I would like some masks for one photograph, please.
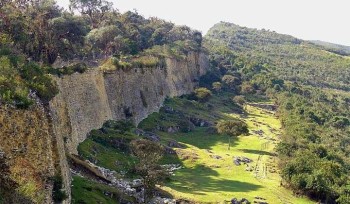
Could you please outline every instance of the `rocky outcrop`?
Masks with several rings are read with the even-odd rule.
[[[135,68],[127,71],[117,70],[113,72],[105,73],[101,71],[97,68],[89,70],[82,74],[74,73],[76,74],[68,75],[55,79],[59,88],[59,93],[50,103],[50,110],[55,138],[59,155],[58,158],[64,185],[66,191],[70,196],[70,170],[67,162],[66,153],[73,154],[77,154],[77,146],[86,139],[88,133],[93,129],[97,129],[101,127],[105,121],[109,120],[132,119],[136,125],[151,113],[159,111],[164,101],[168,97],[173,97],[191,93],[197,85],[200,76],[206,73],[209,67],[207,56],[201,53],[190,53],[185,60],[166,59],[167,68]],[[64,202],[70,203],[70,198]]]

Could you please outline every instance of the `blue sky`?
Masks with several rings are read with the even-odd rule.
[[[243,26],[261,29],[263,28],[272,30],[280,33],[293,35],[293,36],[307,40],[321,40],[350,46],[350,28],[349,24],[350,16],[350,0],[111,0],[116,8],[123,12],[129,10],[135,9],[145,17],[154,16],[168,20],[181,25],[186,25],[199,30],[205,33],[211,26],[220,21],[228,21]],[[64,7],[67,7],[69,0],[57,0],[58,4]]]

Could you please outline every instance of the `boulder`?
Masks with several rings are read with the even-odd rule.
[[[230,203],[233,204],[241,204],[241,202],[236,198],[232,198],[234,199],[231,199]]]
[[[168,147],[177,148],[184,148],[184,145],[183,145],[179,143],[175,140],[170,140],[168,143]]]
[[[175,155],[176,153],[176,151],[175,150],[171,148],[166,146],[165,149],[165,153],[171,155]]]
[[[207,121],[203,119],[192,117],[190,117],[188,118],[190,122],[192,122],[195,126],[200,127],[209,127],[211,125],[210,122]]]
[[[175,133],[179,132],[180,128],[178,127],[173,127],[171,126],[167,128],[166,132],[169,133]]]
[[[173,114],[177,112],[171,107],[169,106],[164,106],[163,109],[165,113]]]
[[[141,129],[135,129],[134,132],[134,134],[138,135],[136,136],[140,136],[144,135],[145,131],[144,131]]]
[[[154,133],[152,132],[144,132],[143,136],[145,137],[143,138],[150,140],[154,142],[160,142],[160,137]]]

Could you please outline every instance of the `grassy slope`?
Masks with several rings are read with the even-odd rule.
[[[182,161],[184,168],[176,172],[172,178],[172,182],[166,184],[163,189],[169,192],[177,198],[184,198],[192,200],[196,202],[221,202],[225,200],[229,200],[234,197],[241,198],[246,198],[253,202],[255,196],[265,197],[269,203],[312,203],[306,199],[293,197],[290,191],[280,187],[280,178],[278,173],[270,173],[269,169],[276,169],[276,157],[273,156],[274,142],[271,140],[261,138],[253,134],[249,136],[242,136],[233,141],[230,150],[228,150],[228,138],[224,136],[210,134],[206,133],[206,128],[196,128],[193,132],[172,134],[160,133],[164,139],[174,139],[184,144],[188,147],[178,151],[179,159]],[[248,114],[244,116],[244,120],[248,123],[250,131],[257,130],[263,130],[266,136],[275,139],[280,132],[280,122],[271,113],[251,106],[247,106],[246,110]],[[242,116],[235,114],[230,114],[224,106],[220,106],[216,110],[212,110],[210,114],[200,112],[195,113],[203,118],[207,115],[209,120],[213,119],[213,115],[220,115],[225,118],[242,118]],[[255,161],[250,165],[252,169],[258,169],[251,172],[245,171],[246,165],[236,167],[233,163],[233,156],[245,156]],[[211,158],[210,155],[218,155],[223,158],[219,160]],[[172,101],[169,105],[174,105],[179,104]],[[214,98],[211,102],[215,102],[219,98]],[[178,106],[177,108],[187,108]],[[212,153],[208,152],[209,149]]]
[[[207,133],[207,127],[197,127],[189,133],[179,133],[171,134],[163,132],[157,132],[161,137],[161,142],[165,144],[170,140],[174,139],[186,145],[185,149],[177,149],[177,156],[166,156],[161,163],[181,163],[184,168],[175,172],[170,182],[166,183],[162,188],[177,198],[185,198],[200,203],[210,202],[214,203],[229,200],[234,197],[241,198],[246,198],[253,202],[255,196],[265,197],[269,203],[312,203],[306,199],[293,197],[292,192],[280,186],[281,179],[277,173],[269,173],[270,169],[276,169],[277,158],[273,156],[274,142],[271,137],[277,140],[277,136],[280,132],[280,122],[272,113],[250,106],[246,107],[246,114],[239,115],[234,113],[239,109],[232,102],[231,95],[223,93],[219,96],[215,95],[208,103],[204,104],[179,98],[167,100],[165,105],[183,113],[187,116],[201,118],[213,123],[221,119],[240,118],[247,122],[251,133],[255,130],[263,130],[269,139],[259,137],[253,134],[249,136],[242,136],[232,141],[231,147],[228,151],[228,137],[215,134]],[[81,156],[97,161],[97,164],[120,172],[128,171],[134,162],[133,157],[126,153],[88,139],[78,147]],[[154,113],[140,124],[140,128],[153,129],[156,125],[167,126],[176,126],[179,121],[184,120],[183,116],[170,114],[160,111],[160,113]],[[245,156],[255,161],[249,165],[254,171],[248,172],[245,165],[236,167],[233,163],[233,156]],[[97,191],[87,192],[82,186],[87,185],[77,180],[74,185],[81,186],[73,192],[73,196],[89,195],[93,197],[103,196]],[[133,133],[120,134],[111,131],[100,137],[121,138],[137,139]],[[219,155],[222,159],[213,159],[210,155]],[[98,136],[102,132],[94,131]]]

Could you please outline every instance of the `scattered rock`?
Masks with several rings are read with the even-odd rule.
[[[240,161],[239,161],[235,159],[234,162],[234,163],[236,166],[240,166],[241,165]]]
[[[234,157],[233,161],[236,166],[240,166],[241,164],[242,163],[247,164],[252,162],[253,160],[250,159],[246,157]]]
[[[176,200],[168,198],[167,198],[156,197],[152,199],[149,203],[150,204],[176,204]]]
[[[251,202],[245,198],[243,198],[240,200],[236,198],[232,198],[234,199],[231,199],[230,203],[233,204],[250,204]]]
[[[143,181],[140,179],[136,179],[131,182],[131,187],[135,188],[143,186]]]
[[[211,158],[219,160],[220,159],[222,159],[222,157],[218,155],[210,155]]]
[[[188,118],[190,122],[192,122],[195,126],[200,127],[209,127],[211,125],[208,121],[198,118],[192,117],[190,117]]]
[[[183,168],[180,164],[165,164],[167,165],[162,165],[162,168],[171,175],[175,175],[174,174],[175,171]]]
[[[256,198],[254,199],[261,200],[266,200],[266,199],[262,197],[257,196],[253,198]]]
[[[237,198],[233,198],[232,200],[231,198],[231,204],[240,204],[240,200],[239,202]]]
[[[209,153],[213,153],[211,150],[207,149],[204,150]]]
[[[152,132],[147,132],[141,129],[136,129],[134,130],[134,134],[135,134],[139,136],[143,136],[146,139],[150,140],[154,142],[160,142],[160,137],[156,134]]]
[[[144,131],[141,129],[135,129],[134,132],[134,134],[138,135],[136,136],[140,136],[144,135],[145,131]]]
[[[176,112],[172,107],[168,106],[164,106],[163,109],[165,113],[172,114],[176,113]]]
[[[194,202],[183,199],[178,199],[177,201],[176,199],[176,204],[194,204]]]
[[[168,127],[166,132],[169,133],[175,133],[179,132],[180,128],[178,127],[174,127],[170,126],[172,127]]]
[[[168,147],[177,148],[184,148],[184,145],[183,145],[179,143],[175,140],[170,140],[168,143]]]
[[[252,132],[260,136],[263,136],[265,132],[262,130],[256,130],[258,131],[254,131]]]
[[[176,151],[170,147],[167,147],[166,145],[165,149],[165,153],[171,155],[175,155],[176,153]]]
[[[152,132],[144,132],[143,136],[145,137],[143,138],[150,140],[154,142],[160,142],[160,137],[154,133]]]

